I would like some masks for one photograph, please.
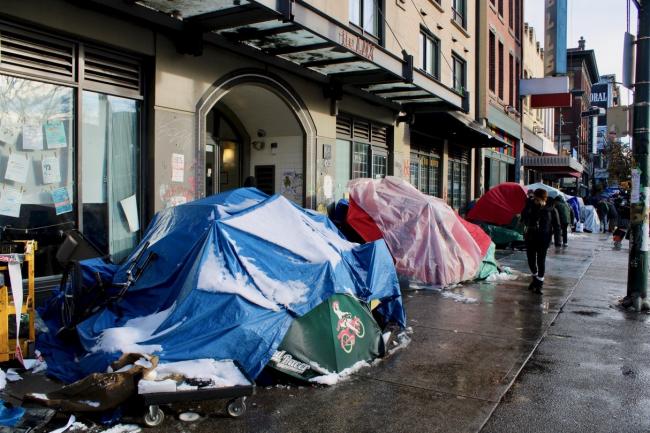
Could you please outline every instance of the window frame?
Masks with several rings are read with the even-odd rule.
[[[392,127],[374,122],[355,116],[343,113],[338,116],[350,123],[349,134],[343,134],[337,130],[336,139],[349,142],[350,146],[350,160],[349,179],[364,178],[375,178],[375,174],[374,159],[376,155],[385,157],[384,176],[391,175],[390,160],[392,156]],[[373,141],[373,129],[378,128],[386,128],[386,139],[384,144],[377,141]],[[357,170],[355,172],[355,154],[362,153],[366,157],[365,168],[365,172]],[[368,133],[366,137],[362,137],[355,133],[355,123],[361,123],[366,124]],[[357,152],[357,146],[365,146],[364,152]]]
[[[420,65],[419,69],[428,76],[440,81],[440,68],[441,46],[441,40],[427,29],[420,27],[420,51],[421,49],[420,58]],[[434,63],[433,68],[436,70],[428,71],[429,61],[427,55],[429,43],[431,44],[434,58]]]
[[[488,87],[490,91],[496,94],[496,78],[497,74],[496,45],[496,36],[495,32],[491,31],[489,32],[488,51]]]
[[[467,0],[452,0],[452,19],[463,28],[466,29],[467,27]]]
[[[28,27],[6,20],[0,19],[0,32],[5,31],[22,35],[35,40],[52,41],[69,44],[74,48],[72,55],[73,74],[68,78],[54,75],[45,71],[7,65],[0,63],[0,75],[18,78],[24,80],[44,83],[72,89],[73,93],[72,139],[70,144],[74,153],[74,162],[72,184],[72,197],[74,216],[71,221],[65,223],[68,228],[73,228],[83,233],[84,227],[83,188],[82,175],[83,177],[82,158],[84,149],[83,140],[83,96],[85,91],[134,100],[139,103],[136,135],[139,146],[136,167],[138,171],[136,190],[140,228],[137,235],[137,243],[142,238],[150,205],[146,193],[146,180],[150,172],[148,165],[150,142],[147,132],[149,125],[150,106],[147,102],[152,62],[150,58],[126,49],[115,48],[80,37],[69,37],[58,32],[36,27]],[[84,78],[87,51],[111,59],[121,59],[134,63],[139,67],[138,82],[138,89],[124,87],[110,83],[89,80]],[[51,281],[58,280],[61,274],[55,274],[37,277],[37,284],[49,285]],[[27,227],[27,231],[37,229]],[[110,244],[110,231],[107,235]]]
[[[452,88],[458,92],[464,95],[467,88],[467,61],[457,53],[452,50]],[[459,87],[456,86],[456,81],[457,77],[456,70],[457,66],[461,66],[461,82]]]
[[[436,197],[441,198],[442,172],[441,168],[442,160],[441,155],[435,152],[423,150],[416,148],[411,148],[409,166],[411,171],[409,180],[412,185],[422,193]],[[412,171],[414,166],[417,167],[417,176]],[[426,167],[422,163],[423,159],[427,161]],[[422,185],[423,173],[425,174],[424,178],[426,181]],[[413,183],[414,175],[417,182],[417,184]],[[432,175],[434,171],[430,168],[435,168],[435,176]],[[436,161],[435,167],[432,165],[432,161]],[[432,184],[432,177],[436,178]]]
[[[385,9],[383,0],[349,0],[348,17],[349,24],[355,29],[373,41],[381,45],[383,41],[383,25],[384,20],[382,19]],[[368,30],[365,25],[365,16],[367,4],[371,4],[374,9],[375,17],[375,23],[376,29],[372,31]],[[359,6],[358,14],[360,22],[353,21],[350,12],[352,10],[353,2],[354,1],[358,2]]]

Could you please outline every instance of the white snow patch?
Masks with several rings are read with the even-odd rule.
[[[309,380],[311,382],[331,386],[348,379],[351,375],[366,367],[370,367],[369,363],[365,361],[359,361],[350,367],[341,371],[340,373],[331,373],[320,376],[315,377]]]
[[[115,352],[130,353],[150,353],[157,352],[162,350],[162,346],[156,344],[144,345],[139,343],[155,337],[163,335],[171,331],[181,324],[180,322],[157,334],[153,334],[176,307],[173,304],[169,309],[146,316],[131,319],[122,326],[118,327],[105,329],[100,336],[96,345],[92,348],[91,352],[97,352],[101,351],[109,353]]]
[[[445,290],[441,290],[440,293],[443,298],[451,299],[455,302],[471,304],[472,303],[478,303],[478,300],[476,298],[468,297],[458,293],[452,292]]]
[[[239,273],[233,275],[227,267],[221,253],[217,256],[214,251],[210,250],[207,258],[201,267],[198,280],[197,287],[201,290],[212,292],[231,293],[239,295],[253,303],[263,307],[274,311],[278,311],[280,307],[268,299],[255,287],[250,283],[248,277]]]
[[[353,248],[355,244],[351,243],[344,239],[321,223],[312,220],[309,216],[295,208],[286,198],[280,196],[265,205],[243,215],[238,215],[223,221],[223,223],[259,237],[304,258],[307,262],[316,263],[330,262],[335,267],[341,259],[340,252]]]
[[[212,383],[211,387],[230,387],[240,385],[250,385],[250,383],[235,364],[229,360],[199,359],[159,364],[155,369],[158,379],[164,379],[176,375],[180,375],[187,379],[193,379],[210,380]]]
[[[409,334],[412,334],[412,328],[409,333],[408,329],[397,335],[396,341],[393,341],[394,347],[388,350],[388,354],[391,355],[397,351],[404,349],[410,344],[412,340]]]
[[[253,199],[246,199],[240,203],[234,204],[217,205],[217,209],[221,211],[221,210],[226,212],[230,214],[236,213],[254,206],[261,202]]]
[[[89,427],[83,423],[77,421],[72,424],[69,431],[71,432],[78,431],[84,431],[88,430]]]
[[[149,369],[153,367],[153,365],[150,361],[145,358],[139,358],[135,363],[136,366],[140,366],[146,369]]]
[[[271,300],[278,304],[288,307],[293,304],[304,303],[309,289],[303,282],[294,280],[284,281],[278,281],[268,275],[254,264],[255,260],[240,254],[239,257],[242,264],[257,286],[266,298]]]
[[[138,433],[142,431],[142,430],[139,426],[130,424],[118,424],[106,430],[101,431],[100,433]]]
[[[7,382],[7,378],[6,373],[2,370],[0,368],[0,390],[3,390],[6,386]]]
[[[15,371],[17,370],[13,368],[9,368],[6,373],[6,378],[8,382],[13,382],[18,381],[24,379]],[[1,380],[0,383],[1,385]]]
[[[487,278],[486,281],[490,282],[501,281],[506,281],[515,280],[519,277],[516,274],[512,273],[510,273],[504,270],[504,272],[490,274]]]
[[[79,401],[79,403],[84,404],[88,406],[94,407],[96,408],[100,406],[100,402],[87,400],[82,400],[84,401]]]
[[[588,234],[574,233],[568,233],[568,238],[588,238],[589,236]]]
[[[146,394],[164,392],[177,392],[177,381],[169,379],[156,381],[143,379],[138,382],[138,394]]]

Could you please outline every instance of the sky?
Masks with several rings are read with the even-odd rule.
[[[621,81],[622,69],[623,36],[627,28],[627,0],[567,0],[568,5],[567,30],[567,48],[576,48],[581,35],[586,39],[586,49],[594,49],[596,56],[599,75],[616,74],[617,81]],[[545,0],[524,0],[524,18],[535,30],[537,39],[543,44],[544,36],[544,10]],[[637,30],[637,23],[636,8],[631,1],[631,10],[630,29],[631,33],[636,34]],[[623,104],[627,99],[627,91],[621,89]]]

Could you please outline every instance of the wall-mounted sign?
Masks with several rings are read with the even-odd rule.
[[[567,73],[567,49],[566,45],[567,35],[567,0],[546,0],[545,17],[545,46],[544,57],[545,69],[544,71],[546,76],[561,75]]]
[[[351,33],[344,30],[339,30],[339,43],[343,46],[364,57],[369,60],[373,60],[374,50],[374,46],[371,42]]]

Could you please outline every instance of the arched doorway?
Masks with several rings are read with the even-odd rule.
[[[260,71],[239,71],[218,81],[200,101],[198,109],[198,151],[197,177],[200,181],[198,187],[201,197],[243,186],[246,179],[253,175],[259,189],[270,194],[280,194],[302,206],[314,207],[312,201],[314,186],[316,133],[313,121],[299,97],[279,78]]]

